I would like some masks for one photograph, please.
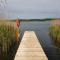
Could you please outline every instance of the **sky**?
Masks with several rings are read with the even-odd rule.
[[[7,0],[6,9],[5,7],[7,14],[7,16],[10,18],[17,18],[18,15],[20,17],[18,18],[27,19],[35,19],[48,18],[60,18],[60,0]]]

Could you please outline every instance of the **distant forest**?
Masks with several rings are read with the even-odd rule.
[[[49,18],[45,19],[18,19],[21,21],[47,21],[56,20],[54,19]],[[15,20],[16,19],[12,20],[15,21]]]
[[[56,18],[48,18],[44,19],[18,19],[21,21],[47,21],[56,20]],[[16,19],[6,19],[8,20],[3,20],[6,21],[16,21]]]

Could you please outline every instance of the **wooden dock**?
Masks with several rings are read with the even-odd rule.
[[[25,32],[20,44],[16,54],[14,60],[48,60],[47,56],[45,54],[41,45],[38,40],[34,31],[25,31]]]

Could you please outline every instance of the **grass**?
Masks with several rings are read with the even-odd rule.
[[[16,30],[15,25],[9,24],[12,22],[8,23],[10,22],[0,22],[0,54],[1,58],[0,56],[1,60],[7,60],[10,49],[16,42],[17,41],[16,38],[16,34],[17,28]],[[14,22],[14,24],[15,24],[15,23]]]
[[[49,29],[49,34],[53,41],[54,45],[60,48],[60,26],[58,25],[54,25],[56,26],[51,26]]]

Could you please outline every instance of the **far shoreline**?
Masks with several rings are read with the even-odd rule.
[[[33,21],[31,22],[37,21],[35,22],[39,21],[43,22],[48,21],[52,23],[52,24],[56,22],[55,21],[59,20],[58,21],[60,20],[60,18],[47,18],[45,19],[18,19],[22,22],[26,22]],[[0,19],[0,22],[14,22],[15,24],[16,20],[17,19]]]
[[[18,19],[21,21],[47,21],[56,20],[51,18],[47,18],[45,19]],[[16,21],[16,19],[0,19],[0,21]]]

